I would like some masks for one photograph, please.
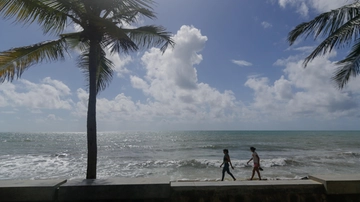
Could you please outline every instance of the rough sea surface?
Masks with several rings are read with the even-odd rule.
[[[261,166],[265,169],[261,173],[263,178],[270,180],[285,179],[300,179],[312,174],[346,174],[359,173],[360,157],[360,131],[177,131],[143,132],[98,132],[98,178],[124,177],[129,178],[169,176],[171,180],[219,180],[221,176],[221,168],[219,168],[223,158],[223,149],[227,147],[235,169],[230,171],[240,180],[250,178],[252,167],[246,163],[251,157],[250,146],[256,147],[261,160]],[[86,133],[0,133],[0,180],[9,179],[54,179],[58,178],[73,179],[84,179],[86,175],[87,148]],[[231,180],[230,176],[226,175],[226,180]]]

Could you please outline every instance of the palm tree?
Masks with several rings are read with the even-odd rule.
[[[81,51],[78,60],[78,65],[85,73],[88,80],[88,86],[89,94],[87,120],[87,145],[88,149],[87,170],[86,179],[96,179],[97,151],[96,102],[96,97],[98,93],[109,85],[113,74],[113,62],[106,58],[105,49],[109,49],[111,53],[128,53],[132,51],[137,51],[141,48],[148,48],[154,46],[160,47],[160,51],[164,52],[169,45],[175,46],[170,34],[162,27],[153,25],[134,28],[127,28],[127,25],[135,23],[141,17],[152,19],[156,18],[155,14],[151,6],[154,4],[153,0],[0,0],[0,15],[6,19],[13,18],[15,22],[27,24],[36,22],[42,27],[44,34],[55,34],[59,36],[58,40],[47,41],[28,46],[16,48],[0,52],[0,82],[11,81],[21,76],[23,72],[31,66],[45,61],[50,62],[64,59],[68,51],[76,49]],[[66,26],[71,24],[75,24],[81,27],[82,31],[70,33],[64,33]]]
[[[332,78],[341,90],[346,85],[350,78],[350,76],[356,77],[360,72],[360,42],[359,38],[360,30],[360,3],[357,1],[353,3],[346,5],[334,10],[320,14],[311,21],[302,23],[295,27],[288,35],[288,40],[291,46],[299,36],[304,35],[306,37],[313,35],[316,40],[319,37],[325,36],[325,38],[315,49],[312,53],[305,58],[304,63],[304,67],[311,61],[318,56],[331,52],[335,48],[341,48],[345,46],[352,45],[352,48],[350,52],[344,59],[337,62],[338,68],[333,77]]]

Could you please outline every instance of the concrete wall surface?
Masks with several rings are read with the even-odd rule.
[[[27,201],[35,201],[40,202],[45,201],[52,201],[56,200],[58,188],[61,184],[66,183],[67,180],[63,180],[59,179],[60,180],[12,180],[0,181],[0,201],[14,202]]]
[[[58,201],[125,201],[123,200],[132,201],[168,201],[170,194],[170,178],[165,177],[163,178],[152,178],[148,179],[144,178],[119,178],[107,179],[85,180],[74,180],[62,185],[59,190]]]
[[[327,192],[327,194],[356,194],[360,193],[360,174],[352,174],[350,175],[310,175],[309,178],[315,181],[319,182],[323,184]]]
[[[268,202],[298,202],[302,201],[307,202],[322,202],[326,197],[325,191],[322,184],[311,180],[283,180],[279,181],[250,181],[228,182],[206,183],[208,182],[198,182],[183,184],[185,183],[172,183],[172,196],[171,198],[173,202],[185,202],[196,201],[200,202],[204,201],[213,202],[251,202],[255,201]]]
[[[85,180],[16,180],[0,181],[0,202],[31,202],[35,201],[44,202],[83,202],[87,201],[96,202],[113,202],[117,201],[132,202],[360,202],[360,175],[346,176],[337,176],[313,175],[307,180],[297,180],[229,181],[188,181],[170,182],[169,177],[159,178],[120,178]]]

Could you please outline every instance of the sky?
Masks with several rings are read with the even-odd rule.
[[[163,55],[157,47],[126,55],[107,55],[115,64],[114,77],[109,87],[99,94],[97,100],[97,131],[192,130],[360,130],[360,77],[352,78],[344,89],[339,90],[331,80],[336,68],[335,63],[346,55],[351,48],[347,46],[315,59],[304,69],[302,60],[321,42],[310,37],[306,39],[302,38],[290,47],[287,41],[288,33],[297,25],[312,19],[319,14],[352,2],[351,0],[254,0],[250,1],[230,0],[157,0],[153,8],[157,15],[156,20],[140,19],[137,26],[153,24],[163,26],[171,33],[176,44],[174,48],[168,48]],[[85,76],[80,69],[76,67],[76,52],[62,61],[31,66],[17,81],[0,83],[0,132],[86,132],[86,118],[88,94]],[[0,18],[0,51],[56,38],[56,36],[44,35],[38,25],[24,26]],[[78,29],[70,24],[66,31]]]

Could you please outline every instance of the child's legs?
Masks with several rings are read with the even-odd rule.
[[[252,173],[252,175],[250,179],[252,180],[254,176],[255,172],[255,168],[253,168]]]
[[[261,178],[259,170],[257,170],[257,175],[258,173],[259,180],[261,180]]]
[[[235,178],[232,173],[231,173],[229,169],[228,168],[227,172],[235,181]]]
[[[222,171],[222,182],[224,179],[225,173],[226,171],[225,166]]]
[[[254,163],[254,165],[251,179],[253,179],[253,178],[255,174],[255,170],[257,172],[259,179],[261,179],[259,169],[259,164],[258,163]]]
[[[260,181],[261,179],[261,177],[260,172],[258,167],[256,168],[254,168],[258,175],[259,179]]]
[[[222,175],[222,181],[223,181],[225,174],[225,172],[228,172],[229,174],[229,165],[226,163],[225,163],[223,168]]]

